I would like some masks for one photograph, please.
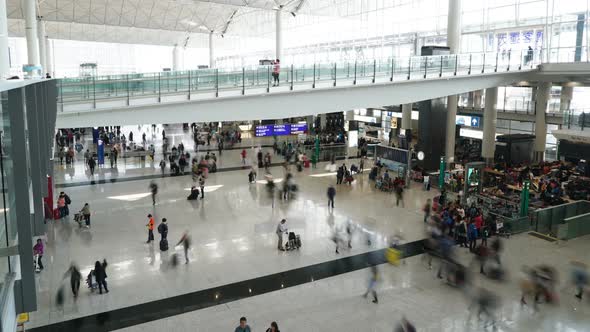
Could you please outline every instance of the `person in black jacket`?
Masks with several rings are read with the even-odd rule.
[[[161,235],[161,240],[167,240],[168,229],[167,222],[166,224],[167,220],[166,218],[163,218],[161,223],[158,227],[158,231]]]
[[[103,260],[102,264],[98,261],[95,262],[95,268],[94,270],[96,281],[98,285],[99,289],[99,293],[102,294],[102,288],[104,287],[106,293],[110,292],[109,291],[107,287],[106,279],[107,277],[106,270],[107,264],[106,260]]]
[[[327,191],[328,201],[328,208],[330,211],[330,207],[333,211],[334,207],[334,198],[336,194],[336,191],[333,185],[330,185]]]
[[[80,282],[82,278],[82,276],[77,266],[73,263],[72,263],[70,267],[66,272],[64,275],[64,279],[68,277],[69,275],[70,279],[70,281],[72,292],[75,300],[77,298],[79,291],[80,286]]]

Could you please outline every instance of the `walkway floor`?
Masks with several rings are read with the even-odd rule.
[[[342,185],[338,187],[335,213],[331,214],[327,211],[326,189],[329,183],[334,183],[336,177],[320,167],[314,171],[309,169],[294,175],[301,189],[294,201],[288,203],[276,201],[274,208],[263,183],[247,184],[247,171],[239,171],[211,174],[206,183],[206,198],[201,201],[187,201],[188,189],[192,182],[190,177],[163,178],[154,180],[159,186],[158,204],[153,208],[148,190],[149,180],[65,188],[72,199],[72,213],[89,201],[92,212],[92,226],[91,230],[81,229],[71,220],[53,221],[49,226],[45,271],[38,275],[39,310],[31,315],[31,326],[38,326],[133,305],[323,262],[342,256],[361,253],[385,246],[384,237],[401,231],[408,241],[422,239],[422,220],[420,209],[426,197],[436,194],[418,189],[409,190],[406,195],[406,208],[395,208],[393,195],[376,191],[365,173],[351,186]],[[110,293],[106,296],[82,295],[75,305],[70,299],[61,310],[54,305],[55,293],[62,281],[63,274],[72,260],[81,266],[83,275],[88,274],[94,261],[104,258],[111,262],[108,271]],[[171,245],[176,243],[184,230],[190,230],[194,245],[190,253],[191,263],[174,270],[169,269],[169,257],[175,249],[161,254],[156,243],[147,245],[146,215],[153,213],[158,221],[166,216],[170,229],[169,237]],[[298,252],[277,252],[275,229],[279,220],[285,217],[288,221],[288,228],[301,235],[305,246]],[[334,244],[330,239],[335,228],[342,233],[348,219],[359,226],[351,252],[345,251],[338,257],[334,252]],[[366,246],[365,231],[374,235],[373,247]],[[282,177],[282,168],[276,167],[271,170],[277,179]]]

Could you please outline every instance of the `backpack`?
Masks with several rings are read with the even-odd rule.
[[[65,203],[68,205],[70,205],[72,202],[68,195],[65,195]]]

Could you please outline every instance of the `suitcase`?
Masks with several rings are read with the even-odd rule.
[[[166,251],[170,248],[169,247],[167,239],[162,239],[159,244],[161,252],[162,251]]]
[[[60,210],[57,208],[56,207],[53,211],[53,216],[54,220],[56,220],[61,219]]]

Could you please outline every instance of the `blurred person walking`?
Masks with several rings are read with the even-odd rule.
[[[333,185],[329,185],[329,186],[327,190],[328,202],[328,209],[330,212],[330,208],[332,212],[334,209],[334,200],[336,193],[336,191]]]
[[[373,297],[373,301],[372,302],[377,304],[378,302],[377,294],[375,288],[377,284],[378,276],[378,270],[376,265],[372,265],[370,268],[370,275],[369,284],[367,290],[363,296],[365,299],[369,295],[367,294],[372,293]]]
[[[427,200],[423,208],[424,216],[424,223],[427,223],[431,213],[432,208],[431,199],[427,199]]]
[[[79,292],[80,284],[82,277],[82,275],[79,270],[77,266],[73,263],[71,263],[70,268],[66,271],[64,275],[64,279],[65,279],[69,276],[70,280],[70,284],[74,299],[77,299]]]
[[[152,181],[149,186],[149,187],[151,194],[153,205],[157,204],[156,203],[156,196],[158,192],[158,187],[156,183]]]
[[[185,258],[185,264],[189,264],[188,253],[189,248],[190,250],[191,240],[190,236],[187,229],[185,231],[182,236],[178,243],[175,245],[178,246],[182,244],[184,252]]]

